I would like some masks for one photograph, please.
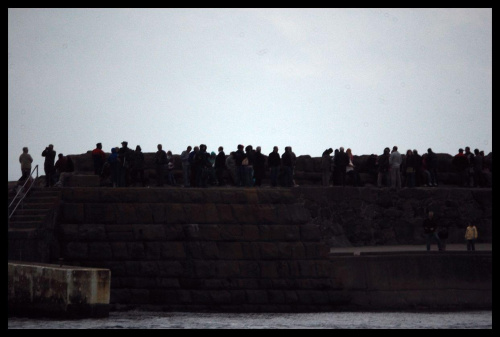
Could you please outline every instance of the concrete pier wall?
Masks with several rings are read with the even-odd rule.
[[[12,261],[8,263],[8,316],[50,317],[65,318],[107,317],[109,313],[110,293],[110,270],[90,268],[19,262]]]

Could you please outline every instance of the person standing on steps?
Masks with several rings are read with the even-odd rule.
[[[45,148],[41,155],[45,157],[44,166],[45,178],[46,182],[45,183],[45,187],[51,187],[54,185],[55,181],[54,182],[55,176],[55,166],[54,168],[55,163],[56,151],[53,150],[53,146],[51,143],[49,146]]]
[[[23,147],[23,153],[19,156],[19,161],[21,165],[21,171],[22,175],[20,179],[19,178],[17,186],[18,185],[22,185],[24,182],[29,176],[31,172],[31,165],[33,161],[33,159],[29,153],[28,152],[28,147]]]

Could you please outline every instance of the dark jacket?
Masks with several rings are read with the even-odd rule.
[[[378,172],[384,173],[389,171],[390,164],[389,163],[389,153],[385,153],[379,156],[377,161],[378,163]]]
[[[260,171],[264,171],[265,169],[265,161],[266,159],[264,155],[260,152],[255,152],[254,155],[254,169]]]
[[[213,166],[217,169],[223,169],[225,166],[225,159],[226,159],[224,151],[220,151],[217,155],[215,161],[215,165]]]
[[[416,159],[414,155],[412,154],[405,156],[404,167],[405,172],[408,168],[412,168],[415,173],[417,169]]]
[[[270,153],[268,157],[268,166],[269,168],[274,167],[279,167],[281,164],[281,159],[279,153],[274,151]]]
[[[428,170],[432,170],[437,169],[437,157],[435,153],[433,152],[428,152],[426,163],[427,167]]]
[[[340,150],[338,154],[334,156],[334,163],[336,167],[342,170],[343,167],[344,171],[349,162],[349,159],[347,153],[341,151]]]
[[[246,158],[246,154],[244,153],[242,149],[238,149],[234,154],[234,159],[236,167],[237,166],[241,166],[242,164],[243,159]]]
[[[44,169],[47,170],[53,170],[55,161],[56,153],[54,150],[50,150],[48,147],[42,152],[42,156],[45,157],[44,165]]]
[[[431,218],[426,218],[423,223],[424,233],[428,234],[433,233],[435,232],[437,228],[437,224],[434,218],[430,219]]]
[[[142,151],[136,150],[135,150],[134,153],[134,157],[133,164],[134,164],[133,168],[137,170],[141,170],[144,169],[145,165],[144,153],[143,155]]]
[[[281,157],[282,165],[286,167],[293,167],[293,159],[291,153],[287,151],[285,151]]]
[[[452,162],[453,166],[459,171],[462,171],[469,167],[469,164],[466,156],[462,154],[459,153],[453,157]]]
[[[165,151],[164,150],[160,150],[155,153],[154,161],[155,165],[166,165],[167,163],[167,155]]]

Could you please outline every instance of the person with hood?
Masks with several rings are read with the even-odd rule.
[[[321,158],[322,183],[323,187],[328,187],[330,182],[331,168],[332,160],[331,153],[333,153],[333,149],[329,148],[324,151]]]

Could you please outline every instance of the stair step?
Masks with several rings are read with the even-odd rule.
[[[52,202],[56,200],[57,200],[57,198],[53,196],[37,195],[34,194],[29,196],[25,199],[29,199],[30,201],[43,202]]]
[[[51,209],[47,208],[45,209],[43,208],[34,208],[36,209],[28,208],[19,208],[16,210],[16,214],[23,215],[45,215]]]
[[[44,222],[38,221],[14,221],[16,222],[9,221],[9,229],[35,229],[40,227],[43,223]]]
[[[60,192],[59,190],[32,190],[31,192],[33,196],[50,196],[55,197],[59,196]]]
[[[42,214],[35,214],[27,215],[19,214],[16,212],[10,219],[11,222],[16,222],[35,221],[39,221],[39,222],[43,221],[46,216],[46,213]]]
[[[24,204],[22,207],[22,209],[48,209],[52,208],[53,204],[54,203],[34,203],[30,201],[28,202],[24,202]],[[21,207],[20,205],[18,209]]]

